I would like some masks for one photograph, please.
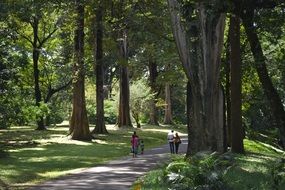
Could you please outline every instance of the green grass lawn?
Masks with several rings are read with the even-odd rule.
[[[163,127],[143,126],[142,129],[122,129],[118,130],[113,127],[108,128],[109,135],[97,135],[95,139],[90,142],[86,142],[71,140],[67,135],[68,127],[59,127],[51,128],[46,131],[36,131],[33,127],[23,126],[21,127],[13,127],[8,130],[0,130],[0,146],[4,149],[6,153],[0,155],[0,190],[6,186],[10,189],[24,189],[31,185],[72,172],[72,171],[94,166],[130,154],[130,138],[134,130],[136,130],[139,137],[144,139],[145,150],[166,143],[166,135],[171,127],[179,131],[186,131],[186,127],[161,126]]]
[[[231,168],[226,174],[224,179],[229,185],[232,189],[239,190],[247,189],[266,190],[270,189],[281,190],[285,189],[285,153],[268,144],[263,143],[259,141],[255,141],[246,139],[244,141],[246,153],[245,155],[235,155],[235,164]]]

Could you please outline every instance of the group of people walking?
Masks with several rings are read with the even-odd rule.
[[[170,149],[171,154],[175,154],[174,153],[178,154],[179,146],[181,144],[181,140],[180,137],[176,131],[175,135],[173,130],[172,130],[168,133],[167,138],[169,143]]]
[[[137,156],[139,152],[139,150],[142,155],[144,152],[144,144],[143,139],[140,139],[138,135],[137,135],[135,130],[131,138],[131,142],[132,148],[131,146],[131,151],[133,155],[133,157],[137,157]]]
[[[136,131],[134,131],[132,136],[131,139],[131,151],[133,155],[133,157],[137,157],[138,153],[143,154],[144,152],[144,144],[143,139],[140,139],[138,135],[137,136]],[[168,133],[167,138],[168,141],[170,146],[170,150],[171,154],[175,154],[174,153],[178,154],[179,146],[181,144],[181,140],[180,137],[176,131],[175,135],[173,130],[172,130]]]

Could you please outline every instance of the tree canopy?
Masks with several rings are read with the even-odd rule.
[[[274,134],[280,145],[284,146],[285,127],[284,106],[284,38],[284,3],[280,1],[181,1],[174,0],[160,1],[139,0],[135,1],[69,1],[9,1],[1,1],[0,62],[1,89],[0,112],[1,128],[8,128],[12,125],[36,125],[38,129],[45,129],[64,120],[71,121],[71,132],[73,132],[73,125],[81,120],[87,126],[96,124],[92,133],[107,133],[105,126],[109,123],[132,127],[134,123],[150,123],[156,125],[164,123],[188,124],[189,132],[189,154],[206,149],[223,152],[231,143],[231,119],[240,118],[240,139],[256,130],[276,130]],[[240,58],[241,69],[240,76],[240,106],[234,106],[236,102],[228,92],[236,88],[235,83],[228,77],[236,70],[229,64]],[[240,55],[236,58],[231,58],[237,56],[232,45],[236,44],[232,38],[237,35],[239,44]],[[230,24],[235,16],[239,29],[231,32]],[[149,97],[147,102],[139,97],[140,90],[145,93],[144,97]],[[78,18],[78,4],[85,8],[80,13],[82,17]],[[73,118],[74,111],[83,107],[83,111],[78,111],[79,117]],[[76,107],[73,99],[82,97]],[[79,85],[81,96],[75,84]],[[120,97],[118,101],[114,101],[114,97]],[[149,109],[144,108],[148,103]],[[189,87],[187,92],[187,82]]]

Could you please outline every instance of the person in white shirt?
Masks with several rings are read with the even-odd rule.
[[[169,143],[170,149],[171,154],[174,154],[174,131],[172,130],[168,133],[167,138]]]

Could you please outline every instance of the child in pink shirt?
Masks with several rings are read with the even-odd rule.
[[[138,151],[139,142],[139,138],[136,134],[136,132],[134,132],[134,134],[132,136],[131,141],[132,149],[133,157],[137,157]]]

